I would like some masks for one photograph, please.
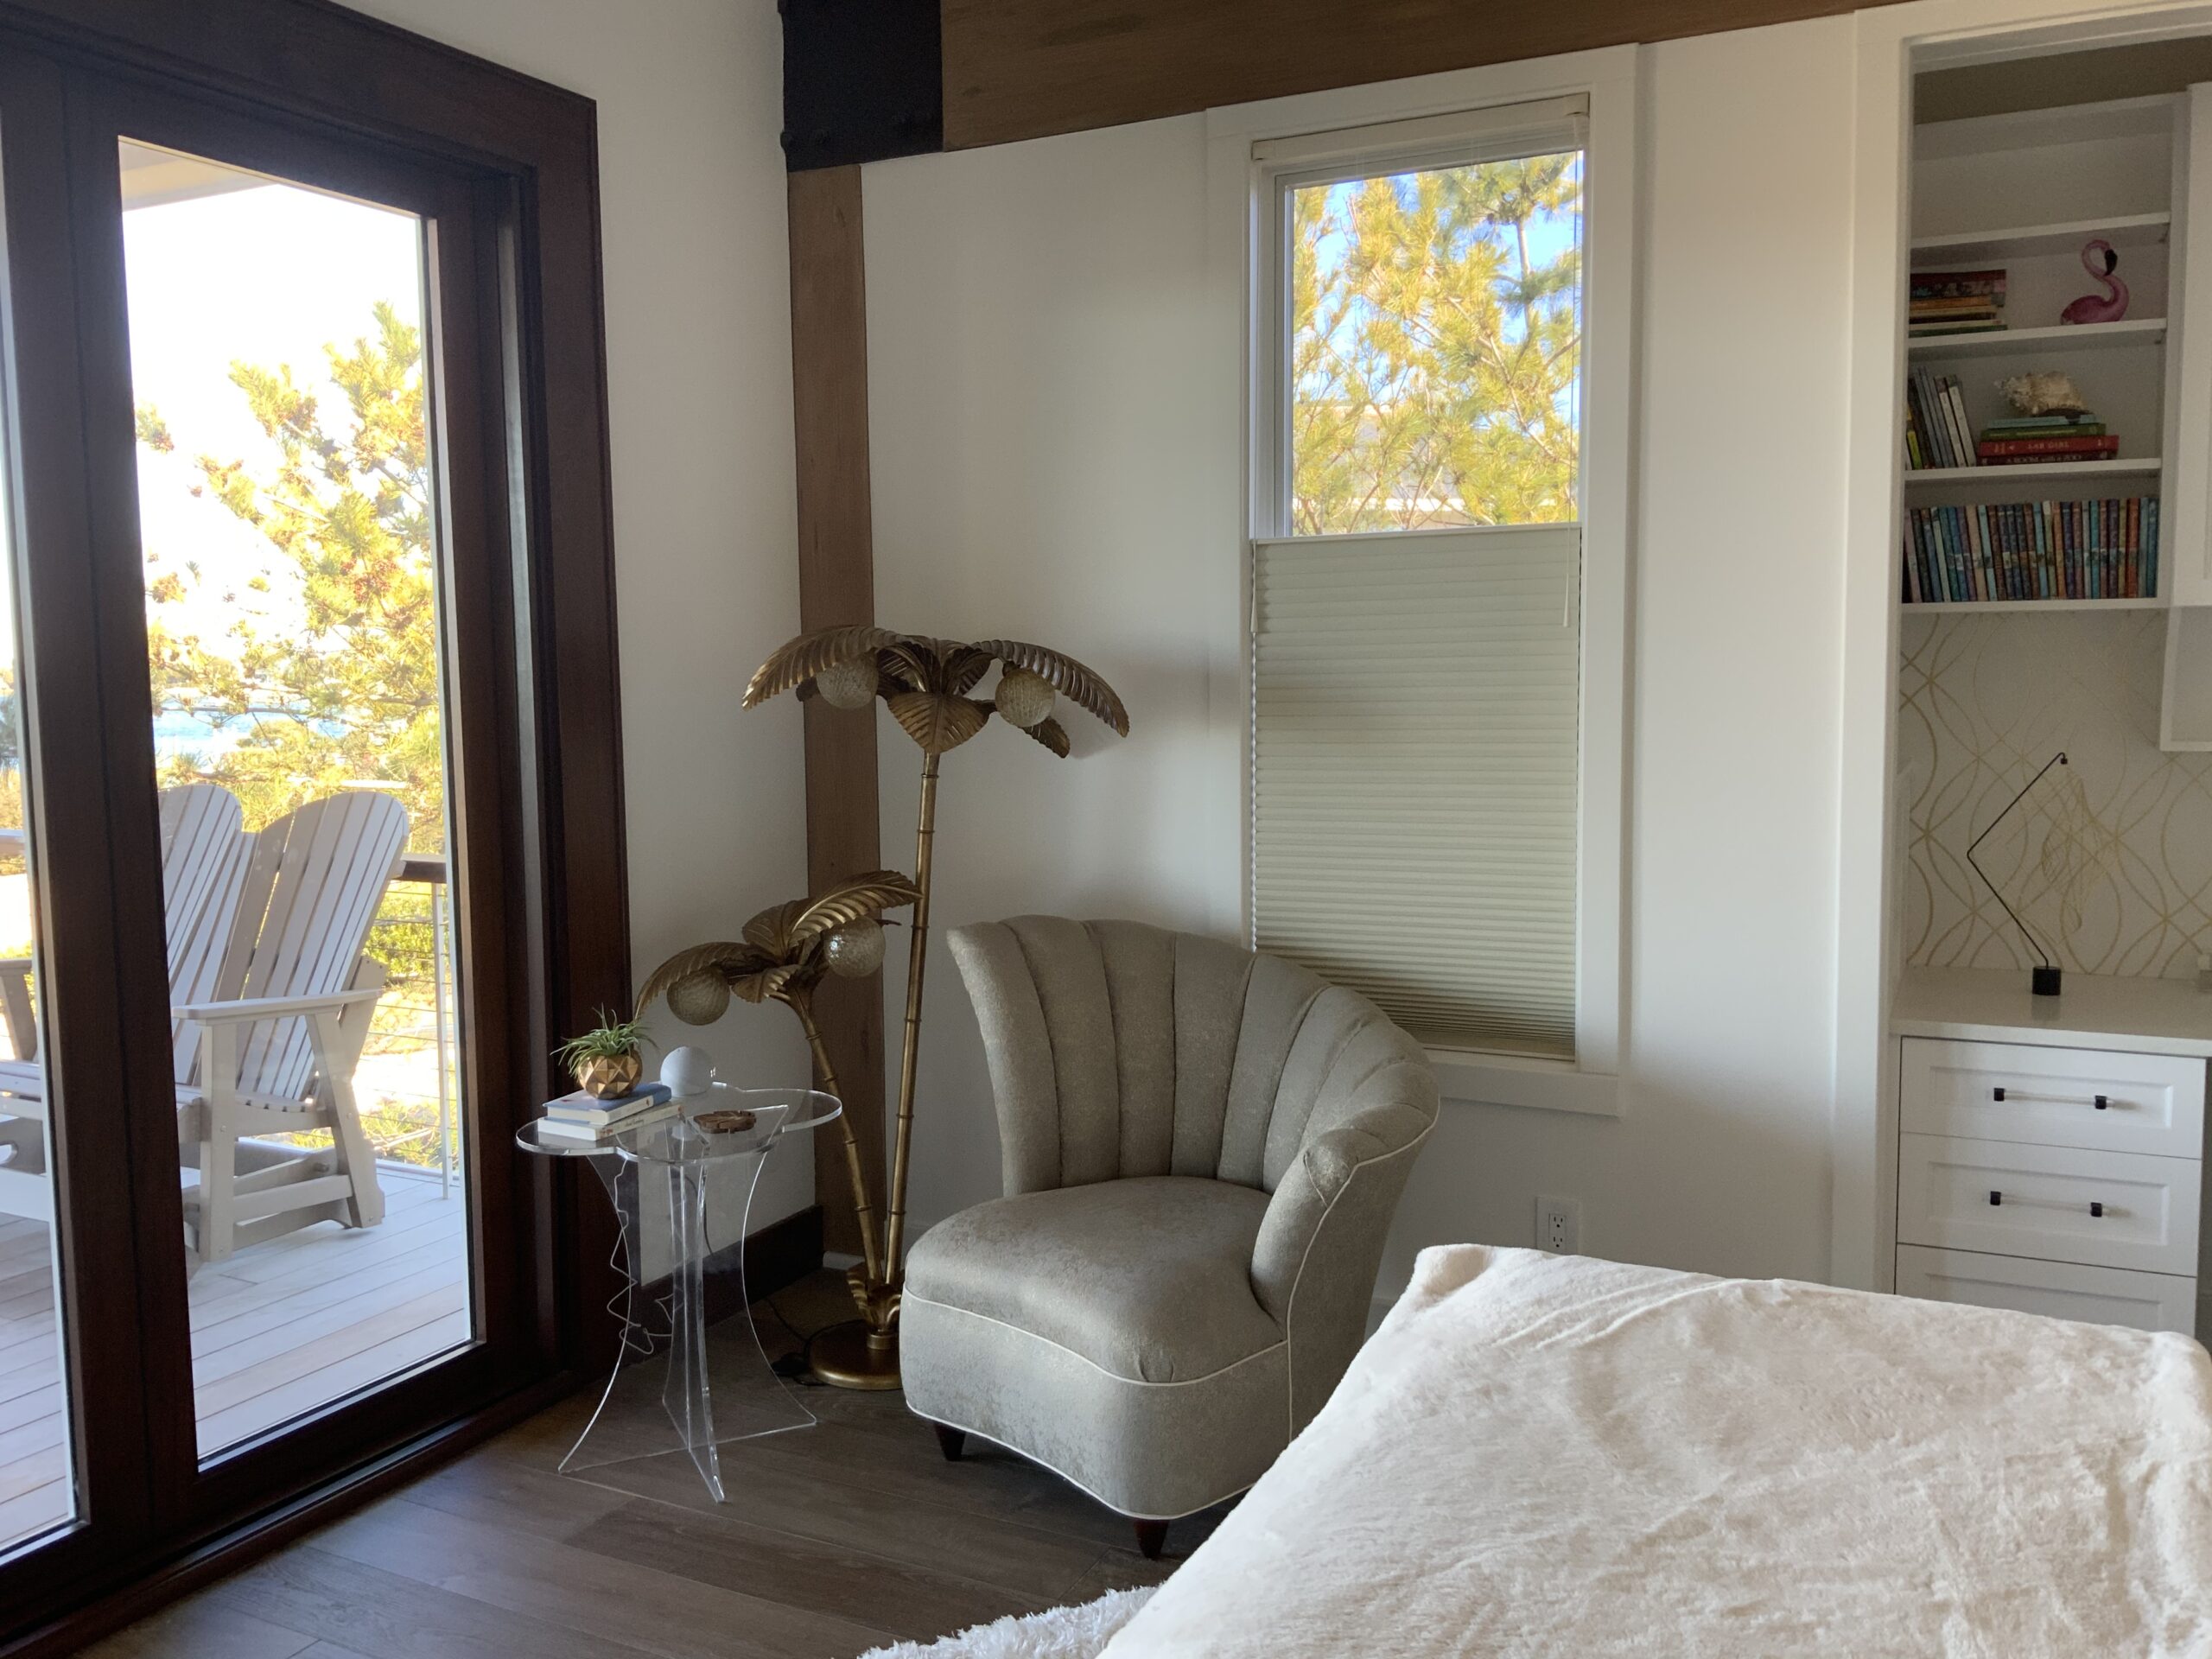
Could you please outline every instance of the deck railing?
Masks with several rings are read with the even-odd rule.
[[[456,1020],[450,963],[451,931],[448,865],[442,855],[410,855],[390,887],[372,933],[371,950],[399,969],[388,980],[362,1062],[371,1078],[358,1078],[356,1090],[371,1117],[370,1132],[381,1160],[435,1167],[442,1191],[448,1191],[456,1166]],[[379,1131],[395,1105],[403,1110],[408,1100],[435,1104],[435,1125]],[[434,1136],[434,1151],[429,1159],[393,1158],[391,1154]],[[361,1085],[373,1079],[373,1101]],[[378,1066],[378,1059],[401,1064]]]

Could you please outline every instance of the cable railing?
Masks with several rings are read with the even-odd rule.
[[[371,935],[370,951],[386,963],[389,977],[377,1007],[354,1087],[364,1109],[365,1128],[381,1162],[436,1169],[442,1192],[449,1192],[456,1166],[457,1024],[451,968],[451,927],[448,863],[442,855],[410,855],[389,887]]]

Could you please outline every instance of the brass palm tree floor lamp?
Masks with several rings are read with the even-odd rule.
[[[1071,751],[1067,734],[1052,714],[1062,695],[1124,736],[1128,720],[1119,697],[1101,677],[1071,658],[1038,645],[1003,639],[968,644],[861,626],[845,626],[804,633],[785,645],[753,676],[743,702],[750,709],[793,688],[803,700],[818,695],[830,707],[854,710],[870,708],[878,697],[923,753],[901,1065],[885,1232],[879,1253],[848,1271],[860,1319],[820,1332],[809,1345],[809,1363],[825,1382],[851,1389],[890,1389],[899,1385],[897,1322],[901,1287],[906,1203],[931,904],[934,823],[941,756],[977,734],[995,712],[1062,759]],[[836,1088],[810,1018],[809,1034],[826,1090]],[[995,664],[1001,672],[990,701],[969,696]],[[856,1144],[850,1150],[857,1203],[865,1205]]]

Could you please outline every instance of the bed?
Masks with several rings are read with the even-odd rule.
[[[1319,1414],[1210,1538],[1105,1648],[1108,1659],[1287,1659],[1287,1656],[1751,1655],[2173,1655],[2212,1653],[2212,1361],[2190,1339],[1791,1282],[1724,1280],[1537,1252],[1464,1246],[1424,1251],[1409,1287]]]

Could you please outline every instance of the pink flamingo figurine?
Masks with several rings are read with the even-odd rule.
[[[2119,262],[2116,251],[2101,238],[2088,242],[2082,250],[2082,259],[2086,270],[2106,287],[2106,295],[2084,295],[2066,306],[2061,315],[2061,322],[2068,324],[2088,324],[2114,322],[2124,319],[2131,299],[2126,283],[2113,274]]]

